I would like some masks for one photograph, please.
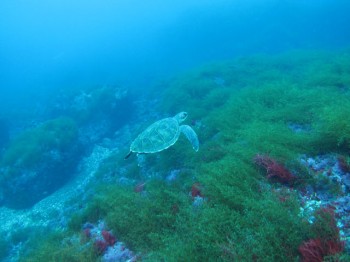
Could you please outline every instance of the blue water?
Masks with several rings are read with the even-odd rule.
[[[130,86],[143,86],[163,75],[174,73],[204,62],[219,59],[225,59],[252,53],[271,52],[279,52],[292,49],[330,49],[346,47],[350,41],[349,18],[350,2],[345,0],[309,0],[223,1],[197,0],[175,1],[108,0],[104,1],[51,1],[39,0],[35,1],[3,0],[0,4],[0,72],[1,99],[14,100],[19,98],[27,100],[27,94],[36,95],[49,89],[65,86],[122,82]]]

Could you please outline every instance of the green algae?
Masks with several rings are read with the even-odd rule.
[[[241,66],[241,70],[237,70],[237,66],[218,74],[217,67],[213,67],[213,74],[205,73],[205,77],[218,75],[223,78],[228,77],[227,87],[231,88],[219,105],[213,102],[210,108],[205,96],[192,95],[194,86],[196,94],[199,93],[195,81],[200,73],[193,72],[193,84],[189,83],[190,77],[186,76],[183,85],[181,77],[170,90],[165,90],[164,109],[173,110],[180,110],[176,100],[166,99],[176,92],[179,97],[192,98],[180,105],[189,107],[187,110],[201,120],[203,124],[198,133],[204,132],[206,136],[201,136],[200,160],[195,166],[197,177],[204,189],[204,193],[210,201],[242,213],[250,206],[254,211],[243,216],[247,223],[238,230],[231,229],[229,240],[221,244],[227,253],[220,258],[248,261],[256,259],[263,261],[279,260],[283,258],[292,261],[298,256],[297,247],[305,236],[309,234],[308,225],[304,224],[298,215],[298,204],[294,197],[292,203],[285,203],[278,208],[278,201],[271,196],[269,192],[260,195],[256,193],[264,189],[261,185],[262,177],[253,166],[252,159],[256,153],[265,153],[286,164],[288,168],[298,172],[300,180],[308,181],[298,160],[301,154],[313,154],[343,150],[348,147],[349,91],[348,79],[350,72],[338,68],[346,68],[348,61],[344,59],[339,59],[342,55],[335,56],[333,63],[331,56],[321,55],[322,59],[314,60],[299,54],[290,61],[288,56],[273,58],[260,57],[244,60],[245,64]],[[230,76],[236,70],[252,75],[244,84],[241,79],[235,85]],[[211,82],[211,89],[208,81],[202,93],[209,94],[221,88]],[[260,217],[267,218],[266,211],[270,212],[269,224],[259,221]],[[197,253],[193,251],[201,245],[197,244],[187,255],[206,253],[202,249]],[[258,219],[256,230],[260,233],[252,230],[250,222]],[[196,239],[196,243],[206,242],[206,238],[202,237]],[[203,257],[193,257],[194,261],[200,261]],[[325,74],[327,70],[327,81],[321,79]],[[317,71],[317,65],[321,66],[324,70]],[[214,239],[220,239],[213,230]],[[330,84],[334,78],[337,78],[337,83]],[[221,221],[230,220],[229,215]],[[341,79],[336,77],[341,70]],[[341,102],[335,106],[333,101]],[[250,240],[244,241],[244,235]],[[217,253],[211,256],[218,257]]]
[[[339,97],[333,97],[337,103],[327,104],[320,113],[320,119],[317,126],[319,131],[318,138],[319,143],[323,145],[326,149],[337,147],[337,149],[343,152],[349,152],[350,146],[350,123],[349,119],[350,113],[350,99],[349,95]]]
[[[71,118],[61,117],[44,122],[36,127],[24,131],[12,140],[8,147],[0,160],[0,169],[1,167],[0,182],[1,190],[3,195],[1,204],[7,207],[16,209],[29,208],[47,195],[52,192],[69,179],[71,172],[79,157],[79,153],[80,148],[77,141],[78,133],[78,129],[75,122]]]
[[[160,110],[174,114],[185,109],[189,114],[189,121],[199,135],[201,149],[196,154],[184,139],[180,139],[176,145],[159,154],[145,156],[146,166],[163,174],[175,169],[183,170],[172,184],[155,179],[146,182],[144,192],[134,192],[133,186],[111,185],[101,185],[95,198],[80,215],[76,215],[71,223],[71,230],[79,231],[84,222],[96,222],[103,218],[119,239],[136,252],[142,254],[145,261],[293,261],[299,260],[298,246],[305,240],[326,230],[326,226],[312,227],[301,217],[296,192],[280,185],[270,184],[265,175],[252,162],[256,154],[267,154],[283,164],[294,173],[301,183],[312,181],[298,161],[301,154],[310,155],[327,152],[348,152],[350,137],[349,115],[350,111],[349,93],[350,81],[348,53],[335,54],[294,52],[274,57],[263,55],[211,64],[194,70],[167,83]],[[191,194],[191,187],[195,182],[200,184],[204,202],[196,203]],[[100,170],[101,175],[126,165],[121,162],[108,162]],[[126,174],[127,178],[138,180],[142,177],[135,162]]]
[[[77,127],[75,123],[72,119],[63,117],[45,122],[37,127],[25,131],[13,140],[5,152],[0,163],[4,167],[11,167],[2,175],[1,180],[6,179],[6,176],[10,176],[16,173],[16,170],[25,169],[32,169],[38,166],[44,160],[47,153],[52,150],[56,150],[59,152],[63,152],[71,146],[73,140],[77,138]]]
[[[1,237],[0,240],[0,260],[5,259],[8,254],[9,248],[10,248],[9,245],[8,241],[3,237]]]
[[[170,187],[159,181],[155,181],[146,183],[145,187],[147,191],[143,192],[134,192],[132,187],[111,186],[104,188],[104,193],[97,196],[83,216],[88,221],[95,222],[100,219],[105,219],[108,227],[112,229],[121,241],[125,242],[129,248],[142,251],[153,250],[159,248],[161,236],[174,233],[174,224],[176,220],[176,215],[179,210],[184,204],[189,202],[188,194],[182,194],[177,187]]]
[[[56,261],[61,261],[84,262],[82,261],[90,262],[97,261],[98,257],[91,244],[92,243],[84,243],[79,235],[72,236],[67,233],[63,232],[54,232],[45,237],[44,235],[39,241],[36,237],[36,244],[31,247],[28,254],[23,254],[19,260],[19,261],[24,262],[33,262]]]
[[[206,199],[202,206],[191,210],[188,214],[178,218],[178,227],[175,234],[167,240],[169,246],[157,254],[168,261],[185,261],[187,257],[192,261],[202,261],[207,259],[232,261],[233,260],[249,261],[256,257],[263,261],[271,261],[274,257],[283,256],[287,253],[292,254],[294,253],[306,227],[298,216],[299,209],[293,194],[287,202],[282,203],[269,190],[265,190],[259,183],[256,176],[248,176],[255,171],[249,166],[234,158],[227,157],[215,163],[207,164],[200,170],[201,174],[197,176],[203,188],[203,194]],[[285,259],[292,259],[291,257]]]
[[[19,166],[25,168],[30,168],[37,165],[40,160],[42,160],[43,154],[49,150],[63,150],[69,146],[73,139],[77,138],[77,128],[73,120],[69,118],[57,118],[59,119],[50,120],[32,129],[26,131],[21,134],[10,144],[8,149],[6,150],[2,159],[1,164],[5,166]]]

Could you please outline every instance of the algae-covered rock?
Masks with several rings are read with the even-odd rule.
[[[35,128],[25,131],[12,141],[5,152],[0,162],[1,173],[0,174],[0,190],[2,191],[1,204],[13,208],[25,208],[29,207],[48,195],[64,184],[71,176],[72,172],[80,154],[79,153],[81,149],[77,141],[78,130],[74,121],[69,118],[58,118],[43,123]]]

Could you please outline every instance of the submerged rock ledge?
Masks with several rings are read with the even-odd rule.
[[[66,207],[67,202],[86,192],[86,188],[93,179],[101,161],[110,155],[113,150],[96,145],[93,150],[90,156],[84,158],[79,167],[79,171],[76,177],[69,183],[49,196],[39,202],[31,208],[26,210],[15,210],[4,207],[0,207],[0,234],[6,236],[7,238],[11,237],[11,232],[18,229],[24,229],[34,227],[39,227],[43,228],[52,227],[56,229],[65,227],[68,218],[74,209]]]

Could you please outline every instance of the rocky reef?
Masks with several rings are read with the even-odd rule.
[[[2,214],[18,218],[5,225],[20,228],[20,212],[24,221],[28,222],[17,238],[6,236],[5,241],[0,241],[0,248],[25,261],[47,261],[53,258],[58,261],[240,261],[349,261],[349,211],[350,131],[349,112],[350,72],[343,68],[350,68],[349,52],[333,54],[294,52],[277,56],[256,56],[209,64],[155,85],[153,95],[135,99],[131,105],[138,118],[125,120],[130,105],[127,99],[119,111],[115,109],[110,95],[117,89],[108,87],[87,90],[61,96],[51,115],[64,111],[65,117],[44,121],[18,138],[20,142],[27,141],[31,132],[38,133],[50,126],[55,130],[61,130],[59,122],[64,119],[75,125],[71,136],[57,136],[62,139],[36,140],[35,145],[49,144],[38,154],[9,154],[13,150],[36,150],[35,146],[24,148],[14,138],[4,152],[2,160],[3,188],[11,188],[8,181],[25,183],[24,177],[36,177],[41,163],[54,165],[65,156],[79,155],[70,182],[35,205],[27,212],[2,207]],[[174,146],[156,154],[134,155],[124,160],[132,140],[151,123],[166,116],[173,115],[185,109],[190,114],[186,122],[199,134],[200,150],[196,153],[182,136]],[[53,211],[31,213],[51,198],[50,205],[58,207]],[[52,233],[43,236],[34,221],[46,221],[39,225]],[[32,228],[40,237],[33,240],[24,228]],[[22,177],[16,170],[35,172]],[[116,116],[122,118],[120,126],[112,123]],[[11,202],[3,195],[3,204],[10,206]],[[84,153],[72,150],[80,144]],[[118,99],[126,94],[119,89]],[[60,154],[48,155],[53,149]],[[51,177],[42,171],[41,177]],[[14,243],[10,248],[6,243]]]

